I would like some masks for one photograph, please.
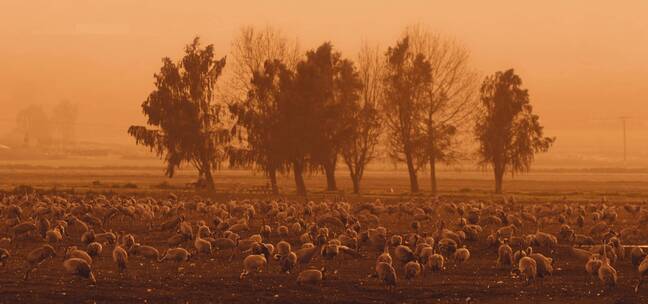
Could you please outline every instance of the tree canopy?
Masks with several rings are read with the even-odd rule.
[[[481,105],[477,114],[474,132],[479,145],[478,151],[479,163],[484,166],[490,166],[494,169],[495,183],[495,193],[501,193],[503,176],[505,172],[513,173],[528,171],[534,159],[535,153],[548,151],[556,138],[544,137],[543,128],[540,124],[538,115],[534,114],[527,90],[522,88],[522,80],[512,69],[497,72],[485,79],[481,87]]]
[[[148,147],[162,157],[167,165],[166,174],[171,177],[179,166],[186,162],[195,167],[199,174],[199,184],[213,189],[212,170],[217,169],[226,156],[226,145],[230,140],[229,130],[224,128],[222,120],[223,116],[222,107],[214,101],[216,82],[220,76],[225,65],[225,58],[215,59],[213,44],[201,47],[199,38],[195,38],[185,49],[185,55],[180,61],[174,62],[169,58],[164,58],[162,68],[155,75],[155,89],[142,104],[142,110],[147,118],[147,124],[153,128],[142,126],[131,126],[127,132],[135,138],[137,143]]]

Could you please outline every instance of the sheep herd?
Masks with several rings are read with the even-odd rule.
[[[218,202],[196,196],[179,197],[173,194],[160,198],[70,194],[48,195],[35,194],[0,194],[0,271],[7,272],[7,267],[18,267],[27,282],[39,276],[41,265],[58,263],[54,257],[62,257],[61,267],[69,276],[71,284],[92,286],[102,284],[101,271],[114,271],[127,281],[129,269],[141,264],[146,269],[160,263],[172,263],[178,271],[186,264],[199,259],[240,265],[240,282],[262,278],[265,273],[275,273],[292,278],[297,285],[321,286],[328,280],[363,279],[392,293],[407,282],[433,280],[436,275],[471,266],[472,259],[494,256],[489,263],[492,268],[513,279],[519,288],[542,289],[544,282],[570,264],[575,265],[592,280],[582,284],[610,291],[619,285],[619,267],[633,270],[624,277],[638,294],[648,270],[648,259],[641,246],[648,237],[648,210],[640,202],[616,204],[605,201],[575,202],[562,201],[525,203],[506,197],[493,201],[478,200],[460,201],[416,198],[405,202],[376,200],[354,203],[337,200],[310,201],[279,199],[247,199]],[[337,271],[355,261],[375,261],[370,268],[357,270],[354,278],[342,277]],[[163,235],[167,244],[146,244],[142,236],[153,233]],[[96,259],[112,261],[110,269],[96,269]],[[13,259],[21,259],[18,263],[7,264]]]

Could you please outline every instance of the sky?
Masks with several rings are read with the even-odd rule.
[[[271,26],[281,29],[286,36],[298,39],[302,49],[311,49],[329,40],[346,56],[354,58],[363,41],[387,47],[394,44],[405,26],[418,23],[464,44],[471,51],[471,64],[482,77],[500,70],[515,68],[530,93],[535,112],[539,114],[547,135],[556,136],[557,141],[552,151],[543,158],[589,158],[620,159],[623,149],[621,116],[627,116],[628,157],[635,160],[648,159],[648,35],[648,1],[634,0],[616,2],[604,1],[351,1],[154,1],[139,0],[85,1],[1,0],[0,5],[0,131],[14,128],[16,112],[32,103],[48,108],[64,99],[79,104],[78,138],[108,142],[133,143],[126,133],[128,125],[144,122],[139,105],[153,88],[153,74],[161,67],[161,57],[179,58],[184,46],[198,34],[205,43],[214,43],[217,55],[226,56],[232,39],[244,25]]]

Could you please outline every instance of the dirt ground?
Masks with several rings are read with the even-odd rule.
[[[97,286],[90,286],[87,281],[66,274],[62,267],[62,253],[35,270],[28,281],[21,280],[25,269],[23,258],[27,252],[41,243],[34,240],[23,240],[18,242],[17,248],[11,248],[14,255],[6,266],[0,270],[0,303],[315,303],[563,303],[648,303],[648,285],[636,296],[633,289],[638,277],[628,260],[619,261],[615,267],[619,273],[619,286],[609,290],[603,288],[597,279],[589,277],[584,270],[584,264],[569,257],[565,248],[559,248],[554,254],[556,270],[552,276],[528,286],[508,270],[495,267],[496,251],[479,242],[466,244],[473,254],[465,264],[457,265],[450,261],[445,272],[428,274],[410,281],[400,280],[396,290],[389,292],[374,278],[368,278],[378,252],[363,251],[364,259],[347,258],[327,263],[318,258],[311,264],[316,267],[327,266],[327,277],[321,286],[297,286],[295,274],[280,274],[276,263],[270,263],[269,271],[239,280],[243,256],[238,256],[231,262],[227,261],[228,252],[221,252],[212,257],[198,256],[188,262],[178,265],[172,262],[157,263],[131,256],[126,273],[120,275],[110,257],[110,249],[106,247],[102,257],[95,259],[93,267],[97,278]],[[144,224],[116,221],[112,227],[133,233],[138,242],[154,246],[161,250],[165,249],[170,232],[148,231]],[[394,233],[404,233],[407,229],[406,221],[395,218],[384,218],[383,224]],[[65,245],[80,244],[77,237],[67,241]],[[432,230],[433,223],[427,223],[422,229]],[[190,214],[191,218],[198,219],[200,214]],[[279,239],[274,235],[271,242],[276,243]],[[402,275],[402,268],[397,267],[397,271]]]

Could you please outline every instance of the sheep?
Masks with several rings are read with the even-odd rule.
[[[92,242],[86,246],[86,251],[90,256],[94,258],[100,256],[102,256],[101,255],[103,251],[103,247],[100,243],[96,242]]]
[[[197,254],[203,253],[211,256],[212,254],[212,244],[208,241],[202,238],[199,233],[195,236],[194,245]]]
[[[497,265],[501,267],[507,267],[505,266],[512,267],[513,265],[513,252],[511,247],[507,244],[503,244],[499,246],[498,251],[497,261]]]
[[[384,262],[378,262],[376,265],[375,270],[377,274],[380,281],[385,285],[388,290],[392,290],[396,286],[397,282],[397,277],[396,272],[392,265]]]
[[[160,257],[160,253],[159,252],[156,248],[151,246],[143,245],[136,243],[131,248],[129,252],[130,253],[135,256],[141,256],[145,258],[154,260],[155,261],[159,261]]]
[[[71,258],[78,258],[82,259],[91,265],[93,261],[91,257],[86,251],[80,250],[75,246],[71,246],[66,249],[64,257],[64,260]]]
[[[530,257],[536,261],[537,273],[537,277],[543,278],[548,275],[551,275],[553,272],[553,259],[545,256],[543,254],[539,253],[535,253],[528,251],[530,252],[527,252],[529,257]]]
[[[591,277],[598,276],[598,271],[602,264],[600,257],[601,256],[597,254],[593,254],[589,259],[585,265],[585,269],[586,271]]]
[[[463,263],[467,261],[470,257],[470,252],[467,248],[463,247],[458,249],[457,249],[454,254],[454,259],[456,262],[457,263]]]
[[[435,253],[429,257],[427,261],[426,268],[434,272],[440,271],[444,270],[445,259],[443,255],[436,253]]]
[[[405,272],[405,280],[409,280],[416,277],[420,275],[422,269],[421,265],[418,261],[414,260],[407,263],[404,268]]]
[[[281,272],[286,273],[290,273],[297,263],[297,255],[293,252],[289,252],[288,254],[279,256],[278,260],[281,268]]]
[[[126,270],[127,266],[128,258],[128,254],[127,252],[124,248],[117,244],[115,244],[115,246],[112,252],[112,257],[119,271],[119,272],[123,272]]]
[[[87,245],[88,244],[95,241],[96,237],[95,232],[93,229],[89,229],[89,230],[83,233],[81,237],[81,242]]]
[[[267,259],[262,255],[248,255],[243,261],[244,268],[240,275],[240,279],[244,278],[251,273],[255,273],[260,272],[267,267]]]
[[[45,244],[29,252],[26,258],[27,264],[27,269],[24,276],[24,280],[28,279],[30,274],[34,269],[47,260],[51,258],[56,256],[55,249],[50,245]]]
[[[519,260],[518,265],[518,270],[522,276],[523,276],[527,283],[528,284],[529,284],[533,281],[534,281],[537,275],[537,265],[535,260],[530,257],[524,256]]]
[[[454,255],[454,254],[457,249],[457,243],[454,239],[444,238],[440,240],[439,241],[437,245],[441,254],[447,257]]]
[[[630,254],[631,262],[634,267],[638,267],[642,262],[646,256],[644,252],[641,247],[635,246],[635,248],[634,246],[630,252]]]
[[[6,261],[11,257],[9,250],[2,248],[0,248],[0,267],[4,266]]]
[[[401,263],[401,265],[405,265],[407,263],[411,261],[416,260],[416,256],[415,256],[413,251],[408,247],[404,245],[398,245],[394,250],[394,256],[399,263]]]
[[[638,293],[639,289],[643,282],[644,278],[644,277],[648,272],[648,258],[644,257],[644,258],[641,263],[637,266],[639,277],[639,281],[635,287],[634,291],[636,292],[634,293]]]
[[[323,281],[326,269],[322,268],[321,270],[313,269],[309,269],[302,271],[298,274],[297,280],[297,284],[300,285],[308,284],[311,285],[317,285],[321,283]]]
[[[63,262],[63,266],[67,273],[80,276],[89,279],[91,284],[94,285],[96,284],[96,280],[91,268],[90,263],[83,259],[79,258],[69,258]]]
[[[238,243],[239,242],[230,238],[217,238],[219,239],[215,239],[212,243],[213,248],[215,248],[219,250],[230,250],[231,252],[229,259],[231,261],[232,261],[236,253]]]
[[[158,261],[158,262],[162,262],[166,260],[170,260],[176,262],[176,263],[185,262],[189,260],[192,256],[186,249],[179,247],[175,248],[171,248],[166,250],[162,256]]]
[[[613,287],[617,285],[618,276],[616,270],[609,264],[609,260],[606,256],[602,258],[602,263],[598,270],[598,275],[599,279],[604,286],[609,287]]]
[[[277,254],[281,256],[284,256],[288,254],[292,251],[291,246],[291,244],[285,241],[279,241],[276,246]]]

